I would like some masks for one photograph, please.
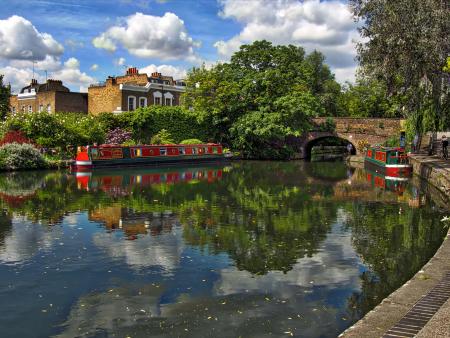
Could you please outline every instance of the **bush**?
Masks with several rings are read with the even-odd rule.
[[[290,159],[294,153],[294,149],[286,143],[286,138],[292,134],[290,130],[282,125],[280,114],[257,112],[252,112],[241,117],[235,122],[230,130],[232,138],[233,148],[241,151],[244,158],[255,159]]]
[[[12,143],[23,144],[25,143],[32,144],[32,141],[23,135],[23,133],[19,130],[11,130],[7,132],[6,132],[0,142],[0,146],[5,144]]]
[[[109,131],[106,135],[105,143],[110,144],[124,144],[125,142],[129,142],[131,139],[132,133],[118,127],[114,129]]]
[[[153,144],[173,144],[175,143],[172,137],[172,136],[167,130],[163,129],[157,133],[157,134],[152,137],[150,143]]]
[[[180,142],[180,144],[190,145],[191,144],[202,144],[204,143],[200,140],[195,138],[191,139],[186,139]]]
[[[0,147],[0,169],[9,170],[28,169],[32,169],[45,168],[46,164],[45,160],[40,153],[36,148],[29,144],[8,143]]]

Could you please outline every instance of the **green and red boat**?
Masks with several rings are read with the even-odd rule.
[[[204,144],[185,145],[179,144],[151,145],[136,145],[132,146],[114,145],[109,144],[105,145],[80,147],[78,148],[77,155],[71,166],[73,171],[82,171],[105,167],[128,166],[167,165],[182,163],[190,163],[211,162],[220,161],[226,159],[222,145],[218,144],[208,143]]]
[[[404,148],[375,146],[370,148],[366,151],[365,160],[365,167],[388,177],[393,177],[406,176],[412,174],[412,167],[409,162],[409,158]]]

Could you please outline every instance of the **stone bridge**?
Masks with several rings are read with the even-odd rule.
[[[405,120],[401,119],[375,118],[333,118],[336,125],[335,132],[314,131],[303,134],[300,140],[300,151],[297,158],[309,158],[311,153],[311,149],[318,140],[331,137],[336,137],[347,141],[352,144],[357,155],[361,152],[358,148],[358,141],[368,142],[370,145],[383,143],[388,139],[392,137],[399,137],[401,131],[404,127]],[[313,120],[317,124],[322,124],[326,122],[327,118],[317,118]]]

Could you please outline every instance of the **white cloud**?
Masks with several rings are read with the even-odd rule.
[[[183,21],[175,14],[168,12],[161,17],[157,16],[146,15],[139,12],[126,18],[124,24],[111,27],[105,32],[101,33],[98,37],[94,38],[93,43],[95,47],[105,49],[112,52],[115,51],[119,43],[133,55],[141,57],[168,59],[196,59],[194,48],[199,47],[199,43],[193,40],[188,34]]]
[[[93,39],[92,44],[97,48],[104,49],[108,51],[113,52],[116,50],[116,46],[112,40],[113,39],[108,38],[105,33],[102,33],[101,35]]]
[[[90,68],[90,70],[95,71],[97,71],[99,69],[99,65],[97,64],[93,64]]]
[[[79,62],[76,58],[72,57],[71,56],[64,64],[64,66],[69,69],[78,69],[80,67],[80,63]]]
[[[31,22],[22,17],[14,15],[4,20],[0,20],[0,58],[11,60],[45,60],[47,56],[58,56],[62,54],[64,50],[63,46],[59,43],[49,34],[40,32],[35,28]]]
[[[124,66],[126,62],[126,59],[122,57],[118,58],[120,59],[116,59],[113,61],[116,66]]]
[[[293,44],[302,46],[309,52],[316,49],[325,54],[326,60],[336,74],[338,81],[353,80],[354,76],[350,70],[356,67],[355,57],[356,53],[354,43],[359,37],[354,20],[347,4],[337,0],[330,1],[310,0],[301,1],[295,0],[251,0],[245,1],[245,7],[241,0],[220,0],[222,8],[219,14],[223,19],[233,19],[244,25],[240,33],[228,40],[217,41],[214,45],[221,57],[228,58],[238,49],[240,45],[258,40],[265,39],[277,44]]]
[[[186,69],[183,68],[170,65],[161,65],[157,66],[154,64],[152,64],[147,66],[140,69],[139,70],[140,73],[146,73],[149,75],[154,72],[158,72],[162,74],[162,75],[171,76],[175,79],[183,79],[185,78],[187,74]]]
[[[85,91],[89,84],[96,82],[96,79],[90,76],[87,73],[79,71],[80,63],[77,59],[72,57],[67,60],[62,64],[60,60],[54,59],[47,59],[35,65],[35,69],[34,78],[36,79],[41,83],[45,82],[45,77],[42,73],[42,70],[48,70],[48,78],[58,79],[63,81],[63,84],[75,90]],[[4,74],[6,83],[11,83],[13,92],[18,92],[23,87],[29,84],[33,77],[32,62],[28,61],[16,61],[4,67],[0,67],[0,74]]]
[[[62,80],[65,85],[73,87],[79,87],[79,91],[86,91],[86,87],[95,82],[96,82],[96,79],[83,72],[79,70],[80,65],[79,61],[75,58],[69,58],[60,69],[56,71],[49,74],[50,77],[55,79]]]

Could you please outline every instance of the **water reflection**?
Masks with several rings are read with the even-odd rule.
[[[4,284],[0,289],[4,303],[0,308],[0,329],[9,336],[131,336],[240,336],[263,337],[271,335],[320,336],[335,336],[363,315],[417,271],[439,246],[445,233],[439,221],[440,213],[420,186],[407,181],[389,181],[377,174],[347,167],[343,163],[265,162],[236,162],[230,166],[154,169],[104,170],[76,176],[60,172],[9,174],[0,175],[0,202],[3,212],[0,216],[0,277]],[[30,322],[30,328],[20,324],[25,316]]]

